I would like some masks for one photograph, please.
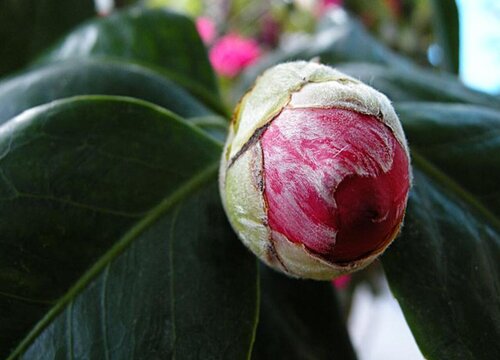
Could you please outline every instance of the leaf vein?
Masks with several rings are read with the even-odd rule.
[[[216,176],[218,168],[218,160],[211,163],[206,167],[194,175],[176,190],[165,198],[142,219],[134,226],[85,273],[81,277],[58,302],[34,327],[31,331],[20,343],[6,360],[14,360],[24,353],[37,337],[67,306],[78,295],[101,273],[104,268],[127,249],[131,243],[151,225],[155,221],[166,212],[195,190]]]
[[[170,228],[169,237],[169,247],[170,279],[170,303],[172,331],[172,341],[171,345],[172,349],[172,355],[171,359],[175,360],[176,354],[176,344],[177,336],[176,332],[175,299],[175,279],[174,270],[175,266],[173,253],[174,243],[175,236],[174,238],[175,227],[178,217],[180,210],[182,206],[178,205],[173,213],[172,223]]]
[[[69,199],[60,198],[55,196],[29,193],[18,192],[15,196],[7,198],[0,199],[1,200],[12,200],[16,198],[29,198],[37,200],[51,201],[91,211],[101,213],[131,218],[139,218],[146,215],[148,212],[137,212],[135,213],[117,210],[87,204]]]
[[[104,359],[109,360],[108,338],[107,319],[107,284],[110,266],[109,268],[109,263],[105,269],[103,274],[103,278],[101,288],[101,301],[100,303],[102,314],[100,318],[101,320],[101,327],[103,336]]]

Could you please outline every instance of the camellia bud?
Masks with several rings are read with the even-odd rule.
[[[278,65],[264,73],[240,102],[235,112],[222,158],[220,172],[220,187],[222,200],[232,226],[245,245],[267,264],[291,276],[327,280],[366,266],[382,253],[398,234],[404,215],[411,179],[409,152],[401,125],[389,101],[385,96],[368,86],[329,67],[312,62],[301,61]]]

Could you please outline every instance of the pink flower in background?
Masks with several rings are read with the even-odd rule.
[[[333,6],[342,6],[343,4],[343,0],[323,0],[323,6],[326,8]]]
[[[212,43],[215,38],[216,32],[216,27],[214,21],[207,17],[198,17],[196,20],[196,27],[199,34],[201,38],[205,44],[209,44]]]
[[[319,17],[323,16],[325,12],[334,7],[338,7],[342,6],[344,1],[342,0],[323,0],[318,2],[314,12],[315,16]]]
[[[351,275],[343,275],[333,280],[332,281],[333,285],[338,289],[345,289],[349,284],[351,280]]]
[[[209,53],[209,57],[212,65],[217,73],[222,76],[233,77],[239,74],[242,70],[256,61],[260,57],[261,53],[260,47],[256,41],[250,38],[243,37],[237,34],[232,33],[222,37],[214,44]]]

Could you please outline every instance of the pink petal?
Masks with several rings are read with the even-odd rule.
[[[259,46],[255,40],[235,34],[228,34],[217,41],[210,50],[209,57],[212,65],[217,73],[222,76],[233,77],[239,74],[244,69],[256,61],[261,55],[261,51]]]
[[[333,280],[332,281],[333,285],[338,289],[345,289],[349,284],[351,280],[351,275],[343,275]]]
[[[388,127],[374,117],[343,109],[323,109],[315,108],[285,109],[271,123],[261,138],[264,157],[265,195],[268,207],[268,222],[271,229],[284,235],[292,242],[302,244],[312,252],[334,263],[347,263],[367,256],[380,249],[392,239],[402,220],[409,188],[409,174],[408,161],[404,150]]]
[[[212,43],[215,38],[216,33],[216,29],[215,24],[210,18],[206,17],[198,17],[196,20],[195,24],[198,32],[201,38],[205,44],[209,44]]]

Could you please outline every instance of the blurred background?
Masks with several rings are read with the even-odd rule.
[[[223,85],[237,77],[248,67],[271,51],[293,48],[296,43],[304,40],[318,29],[326,13],[338,7],[346,10],[361,22],[373,35],[395,51],[409,57],[419,65],[451,71],[458,70],[461,78],[468,86],[494,94],[500,94],[500,2],[496,0],[456,0],[459,21],[456,25],[459,36],[459,64],[448,64],[443,55],[439,37],[443,35],[439,25],[444,19],[452,29],[455,16],[450,6],[439,8],[438,3],[447,3],[447,1],[421,0],[207,0],[144,0],[149,6],[167,6],[189,14],[197,19],[198,28],[210,52],[211,61],[221,78]],[[138,1],[114,0],[96,0],[100,13],[104,15],[111,12],[114,6],[122,6]]]
[[[144,0],[146,4],[153,7],[167,6],[196,18],[196,26],[207,48],[210,60],[217,74],[224,97],[229,108],[233,106],[259,72],[271,64],[284,60],[308,56],[328,56],[327,48],[337,41],[335,55],[346,53],[346,59],[336,58],[333,63],[356,59],[356,53],[352,53],[352,46],[345,46],[341,41],[359,41],[357,50],[362,60],[368,51],[373,61],[405,68],[407,61],[401,54],[421,67],[445,74],[455,72],[468,87],[500,96],[500,0],[455,0],[445,1],[423,0],[214,0]],[[380,264],[376,264],[350,277],[343,277],[332,283],[339,293],[351,337],[361,360],[423,359],[396,301],[391,294]],[[101,17],[109,14],[115,9],[137,1],[95,0]],[[393,52],[387,52],[359,36],[366,30]],[[304,48],[316,50],[304,52]]]

